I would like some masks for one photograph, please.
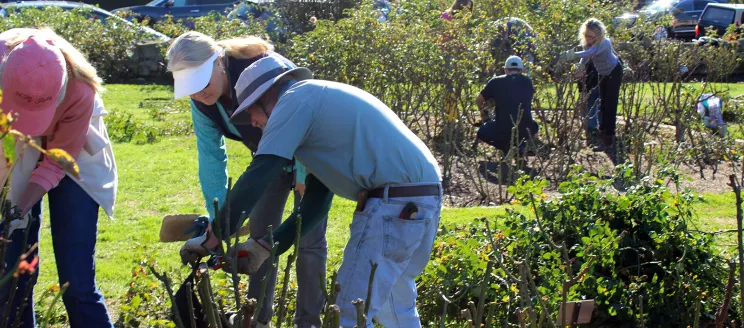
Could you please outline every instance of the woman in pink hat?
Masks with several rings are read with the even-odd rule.
[[[3,92],[2,111],[18,114],[13,128],[33,138],[46,149],[61,148],[76,159],[80,167],[81,179],[67,175],[56,162],[27,148],[13,174],[10,199],[22,212],[23,220],[13,220],[5,264],[8,269],[16,264],[21,253],[39,240],[41,201],[44,195],[48,195],[51,231],[60,284],[70,283],[63,297],[71,327],[113,327],[102,293],[96,287],[94,257],[99,207],[103,208],[109,216],[113,214],[117,177],[113,153],[102,117],[105,113],[99,94],[103,89],[96,71],[83,55],[66,41],[49,30],[13,29],[0,34],[0,52],[4,57],[0,66],[0,81]],[[9,324],[18,320],[22,327],[34,327],[33,291],[28,291],[29,299],[22,299],[26,288],[33,288],[37,272],[30,275],[20,275],[18,289],[10,301],[10,283],[0,290],[0,304],[10,303],[10,307],[0,306],[0,311],[8,310]],[[4,274],[11,274],[13,270],[6,270]]]

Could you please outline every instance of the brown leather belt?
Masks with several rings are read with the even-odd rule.
[[[423,196],[440,196],[440,185],[436,184],[431,185],[405,186],[394,186],[388,187],[388,198],[420,197]],[[357,195],[357,204],[356,211],[359,212],[363,211],[366,205],[368,198],[384,198],[385,194],[385,187],[382,187],[367,191],[365,190],[359,192]]]
[[[423,196],[440,196],[440,189],[439,185],[431,185],[403,186],[392,186],[388,187],[388,198],[420,197]],[[384,198],[385,194],[385,186],[368,191],[367,198]]]

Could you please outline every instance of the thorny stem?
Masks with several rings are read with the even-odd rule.
[[[500,269],[505,272],[508,278],[513,281],[519,281],[519,279],[508,271],[505,266],[503,262],[503,256],[499,250],[498,245],[496,242],[490,229],[490,227],[486,218],[482,218],[482,220],[485,224],[486,229],[486,233],[492,248],[494,254]]]
[[[472,315],[470,309],[462,309],[460,312],[461,317],[467,321],[470,321],[472,324]]]
[[[13,324],[13,328],[17,328],[20,327],[22,315],[25,309],[29,302],[30,301],[34,301],[29,299],[32,291],[33,291],[33,287],[38,279],[38,270],[32,274],[30,279],[26,286],[22,300],[18,312],[16,313],[16,317]]]
[[[447,314],[448,305],[451,303],[456,302],[463,298],[468,293],[466,292],[470,289],[470,285],[467,285],[459,291],[454,294],[450,297],[448,297],[441,291],[440,295],[444,302],[443,303],[442,317],[440,325],[440,328],[444,328],[446,320]]]
[[[248,328],[252,327],[252,318],[255,312],[257,304],[255,299],[250,299],[245,303],[240,311],[244,320],[241,327],[236,325],[234,328]]]
[[[12,206],[7,198],[10,184],[12,181],[12,173],[20,161],[18,159],[22,157],[26,149],[27,144],[23,143],[21,147],[20,153],[16,155],[16,161],[14,161],[3,179],[1,186],[3,186],[2,197],[2,202],[3,206],[2,213],[6,220],[3,220],[2,246],[0,249],[0,263],[5,263],[6,252],[9,239],[9,224],[12,219],[17,219],[20,214],[20,210],[16,207]],[[4,274],[6,268],[0,266],[0,277]],[[15,215],[11,216],[9,212],[13,210]]]
[[[518,312],[518,319],[520,326],[520,328],[526,328],[526,325],[524,321],[524,314],[523,316],[524,311],[523,309],[519,309]]]
[[[365,304],[365,303],[362,299],[358,299],[354,301],[351,303],[355,306],[357,313],[357,326],[355,327],[362,328],[366,327],[367,318],[364,312]]]
[[[2,186],[9,186],[11,181],[12,181],[12,173],[19,162],[21,162],[19,159],[22,157],[25,152],[27,145],[25,142],[21,147],[19,154],[16,154],[16,160],[12,163],[10,169],[9,167],[8,172],[4,178],[3,176]],[[7,195],[3,195],[3,201],[5,201],[5,196]]]
[[[542,296],[537,288],[533,278],[532,278],[528,264],[526,262],[522,262],[524,273],[524,277],[527,278],[527,283],[537,299],[542,309],[540,321],[542,322],[547,315],[548,321],[548,327],[555,327],[555,322],[552,317],[550,313],[550,309],[546,303],[542,298]],[[564,324],[561,326],[565,326],[565,322]],[[538,325],[542,327],[542,324]]]
[[[493,268],[493,261],[488,261],[488,262],[484,278],[481,283],[478,306],[475,315],[474,322],[476,327],[480,327],[485,310],[484,308],[485,302],[485,294],[487,289],[489,289],[491,272]]]
[[[519,290],[523,304],[523,308],[526,307],[528,314],[530,318],[530,325],[537,327],[537,320],[534,308],[529,300],[530,300],[529,289],[527,285],[528,274],[529,276],[527,265],[521,265],[520,263],[519,267],[520,275],[523,278],[519,280],[520,286]]]
[[[469,320],[470,318],[471,322],[472,324],[473,316],[476,315],[477,315],[477,310],[474,302],[473,301],[469,301],[467,304],[470,315]]]
[[[214,212],[214,220],[213,218],[214,226],[214,232],[217,237],[218,235],[219,247],[217,248],[222,249],[223,237],[221,224],[220,220],[222,219],[220,217],[219,202],[217,198],[216,197],[213,201]],[[229,236],[227,239],[229,240]],[[229,208],[229,206],[226,207]]]
[[[258,318],[262,309],[265,297],[267,287],[269,279],[269,276],[273,273],[275,266],[275,255],[276,245],[274,244],[273,233],[273,229],[272,225],[268,225],[268,231],[269,243],[271,246],[270,252],[269,263],[266,273],[261,282],[262,282],[258,301],[257,302],[257,307],[252,321],[260,321]]]
[[[0,279],[0,286],[4,286],[13,276],[18,270],[18,266],[20,263],[20,261],[26,259],[30,254],[37,246],[38,244],[34,243],[32,246],[28,251],[20,256],[19,260],[15,263],[13,267],[13,271],[4,276]]]
[[[4,275],[6,269],[5,265],[5,261],[7,249],[9,242],[9,237],[10,221],[9,216],[6,216],[6,220],[3,221],[3,233],[2,246],[0,249],[0,261],[2,261],[3,265],[0,270]],[[8,213],[3,213],[4,217]]]
[[[192,297],[193,297],[192,285],[191,282],[186,282],[186,294],[189,313],[190,324],[191,326],[189,327],[193,328],[197,327],[196,325],[194,309],[193,301]]]
[[[378,265],[378,264],[371,261],[370,260],[371,270],[371,271],[368,284],[368,289],[364,310],[364,315],[367,316],[369,311],[370,306],[372,299],[373,286],[375,275]]]
[[[77,165],[74,159],[71,159],[71,156],[61,149],[57,149],[66,154],[67,158],[60,160],[57,154],[52,154],[48,151],[38,145],[28,136],[26,136],[19,132],[15,130],[10,130],[9,133],[13,135],[22,139],[24,143],[31,146],[42,154],[48,157],[58,163],[62,167],[65,172],[69,173],[75,177],[75,178],[80,179],[79,172]]]
[[[235,301],[236,309],[241,309],[242,306],[239,286],[240,284],[240,278],[237,271],[238,255],[237,246],[239,242],[239,231],[240,224],[245,218],[245,212],[242,212],[235,230],[235,248],[232,249],[231,237],[227,236],[226,241],[227,245],[226,246],[228,250],[232,250],[231,254],[226,255],[231,258],[231,263],[237,264],[231,266],[234,297]],[[232,177],[228,177],[227,193],[225,197],[226,213],[225,217],[227,229],[229,230],[231,226],[230,203],[230,193],[232,189]],[[240,326],[243,318],[239,310],[235,319],[235,325]],[[220,210],[215,206],[215,213]],[[222,235],[220,235],[220,245]],[[217,215],[215,215],[216,220]]]
[[[323,313],[324,317],[322,321],[323,323],[323,328],[327,328],[331,323],[332,318],[330,310],[331,306],[335,304],[337,294],[340,289],[339,285],[336,283],[338,271],[334,271],[331,277],[331,289],[329,293],[324,289],[323,291],[326,301],[325,305],[323,309]],[[321,282],[321,286],[325,285],[326,280],[322,272],[319,276]]]
[[[725,292],[724,301],[719,310],[715,315],[715,328],[723,328],[724,323],[727,321],[731,298],[732,298],[735,281],[735,276],[736,266],[734,262],[729,262],[729,273]]]
[[[699,326],[700,316],[701,304],[701,300],[696,297],[695,308],[694,320],[693,324],[693,328],[698,328]]]
[[[46,150],[38,145],[28,136],[27,136],[16,130],[10,130],[9,133],[14,136],[24,141],[25,144],[29,145],[43,154],[46,154]]]
[[[235,234],[235,243],[230,256],[232,257],[232,263],[237,264],[231,266],[234,295],[237,309],[241,309],[242,308],[240,292],[240,278],[238,274],[238,270],[237,266],[238,260],[238,253],[237,246],[239,242],[239,228],[237,228]],[[245,319],[240,311],[238,311],[235,321],[235,326],[241,326],[242,321]],[[240,217],[239,222],[243,222],[246,216],[246,212],[242,211]],[[227,218],[227,225],[230,226],[230,217],[228,213]],[[230,249],[230,238],[227,238],[228,242],[227,248]],[[231,178],[228,185],[230,188],[231,182]],[[228,196],[229,194],[229,188],[228,190]]]
[[[643,301],[643,295],[639,295],[639,312],[640,316],[639,318],[640,328],[645,328],[644,314]]]
[[[161,273],[157,272],[153,265],[148,265],[149,269],[158,280],[162,282],[165,287],[172,305],[172,308],[174,316],[174,320],[177,327],[181,328],[185,327],[181,319],[172,288],[171,289],[170,279],[165,272],[161,274]],[[191,300],[189,297],[189,301]]]
[[[490,328],[492,319],[494,314],[495,309],[497,305],[498,304],[494,302],[487,305],[486,306],[488,307],[488,311],[484,324],[484,328]]]
[[[741,185],[737,181],[736,174],[732,174],[729,176],[730,180],[730,185],[732,188],[736,197],[736,211],[738,236],[737,237],[739,264],[739,280],[741,285],[744,286],[744,251],[742,234],[744,215],[742,212],[742,206]],[[742,301],[740,305],[740,315],[744,316],[744,301]],[[744,300],[744,287],[740,287],[740,300]],[[744,326],[744,320],[742,320],[742,326]]]
[[[220,327],[219,317],[216,310],[212,296],[211,286],[208,269],[204,263],[202,263],[197,270],[200,278],[199,283],[198,289],[200,294],[205,314],[210,327]]]
[[[14,304],[16,294],[18,285],[18,282],[20,277],[15,274],[21,261],[22,261],[29,257],[38,246],[38,243],[34,243],[30,250],[26,250],[27,246],[29,234],[31,229],[24,229],[24,237],[22,243],[22,254],[19,258],[18,262],[14,271],[11,285],[10,289],[10,293],[5,309],[2,320],[0,323],[0,327],[7,327],[7,323],[9,319],[9,315]],[[29,219],[28,225],[29,227],[35,222],[36,218],[33,217]],[[26,287],[28,290],[29,286],[32,290],[34,286],[30,284],[31,280],[30,280]],[[25,299],[21,300],[25,302]]]
[[[340,326],[340,309],[337,305],[333,304],[334,305],[331,305],[329,309],[330,321],[330,327],[335,328],[341,327]]]
[[[535,213],[536,222],[537,222],[540,232],[543,236],[547,243],[555,250],[561,252],[561,250],[565,248],[565,245],[557,246],[559,245],[555,244],[550,236],[548,236],[542,224],[538,209],[536,205],[534,196],[530,193],[530,199],[531,205]]]
[[[42,320],[42,322],[40,326],[40,328],[46,328],[47,324],[48,321],[56,304],[69,286],[69,282],[65,282],[60,288],[60,291],[55,296],[52,301],[47,310],[46,314]]]
[[[338,276],[338,272],[336,271],[332,274],[331,281],[331,292],[327,302],[331,305],[335,304],[338,294],[340,291],[340,285],[337,281]]]
[[[302,217],[298,213],[297,218],[296,233],[293,252],[287,259],[287,263],[285,267],[282,288],[281,296],[279,300],[279,306],[277,318],[277,328],[281,328],[284,319],[286,307],[286,297],[288,289],[289,279],[292,265],[296,260],[298,256],[299,250],[299,246],[301,235],[301,229]]]

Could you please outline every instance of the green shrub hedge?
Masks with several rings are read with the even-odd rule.
[[[9,17],[0,19],[0,30],[4,31],[15,27],[48,27],[64,38],[83,53],[98,71],[99,76],[107,82],[114,82],[133,77],[128,65],[134,50],[136,43],[149,40],[147,36],[131,25],[123,23],[110,19],[103,22],[89,17],[90,11],[81,8],[65,11],[55,7],[46,7],[42,9],[29,8],[17,11],[13,10]]]
[[[533,308],[541,317],[545,315],[555,321],[562,299],[563,282],[576,277],[576,283],[570,286],[566,295],[568,301],[595,299],[597,306],[590,327],[620,326],[677,327],[692,326],[694,322],[708,323],[723,302],[724,286],[728,272],[727,258],[719,253],[714,245],[712,235],[698,232],[695,228],[695,214],[691,207],[698,197],[688,189],[680,187],[680,178],[674,170],[666,169],[658,175],[659,179],[641,179],[624,194],[617,193],[611,186],[614,179],[627,179],[632,170],[621,167],[613,180],[602,180],[582,172],[583,168],[575,167],[568,180],[558,187],[561,196],[544,200],[543,189],[548,184],[543,180],[522,178],[512,187],[517,203],[523,204],[501,216],[475,221],[468,226],[445,227],[438,238],[430,264],[420,279],[419,289],[420,312],[429,327],[441,322],[445,297],[453,301],[447,313],[449,320],[457,320],[459,311],[468,307],[467,301],[478,300],[484,287],[485,302],[495,307],[491,324],[500,327],[516,325],[518,309]],[[484,278],[488,261],[498,263],[489,277]],[[739,316],[733,303],[729,313],[731,320]],[[528,276],[520,276],[520,267],[529,268]],[[567,248],[565,254],[554,246]],[[696,315],[695,306],[702,306]]]

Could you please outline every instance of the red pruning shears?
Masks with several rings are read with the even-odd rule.
[[[224,266],[225,260],[225,255],[212,255],[207,262],[206,261],[208,267],[214,270],[218,270],[220,269]],[[246,251],[242,251],[238,252],[238,259],[249,256],[249,253]]]

